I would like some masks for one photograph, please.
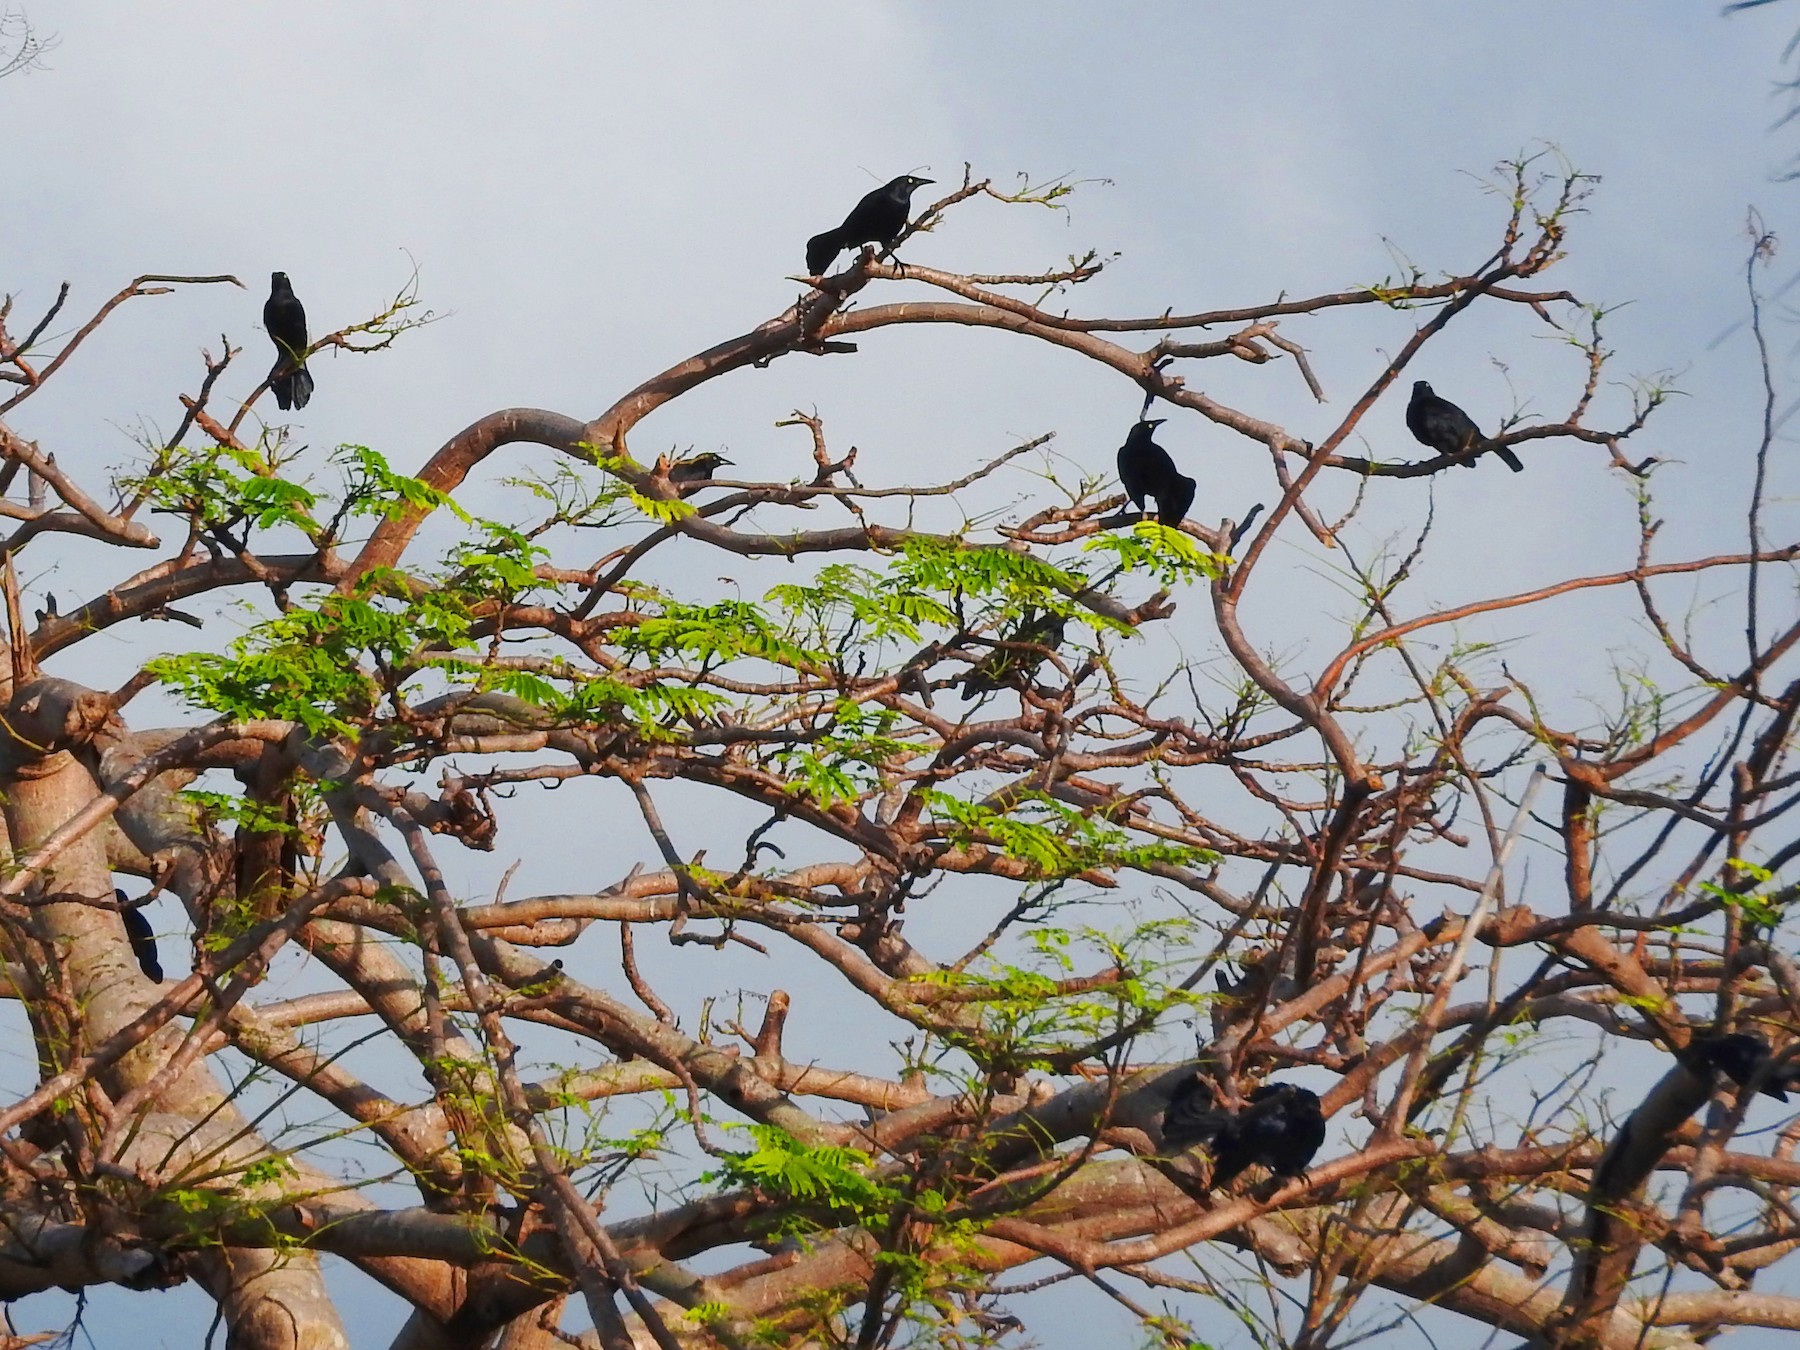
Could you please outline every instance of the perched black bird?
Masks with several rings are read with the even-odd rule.
[[[1153,430],[1166,419],[1137,421],[1118,453],[1117,462],[1120,480],[1127,494],[1139,511],[1143,512],[1146,497],[1154,498],[1158,509],[1158,520],[1165,525],[1177,528],[1185,518],[1194,498],[1197,486],[1196,481],[1180,473],[1169,454],[1153,441]]]
[[[712,479],[719,468],[733,463],[728,458],[713,452],[707,452],[672,462],[667,469],[667,479],[681,489],[681,496],[686,497],[697,491]]]
[[[304,409],[313,393],[314,381],[304,362],[309,342],[304,308],[294,293],[287,275],[279,271],[272,273],[271,293],[264,306],[263,317],[265,328],[277,349],[277,358],[267,378],[281,410]]]
[[[1252,1164],[1264,1164],[1277,1178],[1302,1175],[1325,1139],[1326,1127],[1318,1096],[1308,1089],[1287,1083],[1268,1083],[1253,1091],[1245,1108],[1222,1126],[1212,1147],[1215,1163],[1209,1186],[1214,1189],[1226,1186]]]
[[[903,175],[865,195],[837,228],[811,237],[807,242],[806,261],[809,276],[822,276],[843,249],[856,247],[865,243],[875,243],[885,250],[892,248],[907,225],[911,213],[910,196],[917,188],[935,181],[911,175]]]
[[[1417,441],[1442,455],[1461,454],[1473,447],[1479,450],[1490,449],[1516,473],[1525,467],[1509,447],[1489,442],[1466,412],[1456,405],[1436,395],[1427,381],[1415,381],[1406,413],[1406,425]],[[1474,467],[1474,458],[1463,461],[1465,467]]]
[[[1764,1068],[1771,1058],[1768,1042],[1759,1033],[1735,1032],[1721,1035],[1696,1036],[1691,1047],[1705,1065],[1725,1074],[1740,1088],[1748,1086]],[[1786,1103],[1788,1089],[1800,1090],[1800,1064],[1789,1063],[1774,1068],[1766,1074],[1760,1087],[1760,1093]]]
[[[133,907],[125,892],[115,889],[115,897],[120,906],[120,914],[129,943],[145,977],[156,984],[164,980],[153,931],[141,908]]]
[[[1702,1032],[1673,1053],[1677,1064],[1653,1084],[1638,1107],[1623,1122],[1605,1150],[1590,1182],[1587,1217],[1569,1287],[1572,1292],[1590,1291],[1595,1277],[1594,1258],[1618,1243],[1636,1219],[1621,1213],[1619,1203],[1638,1189],[1661,1162],[1683,1124],[1708,1101],[1722,1073],[1742,1089],[1761,1076],[1760,1092],[1786,1102],[1788,1089],[1800,1089],[1800,1064],[1770,1065],[1769,1043],[1759,1034]]]
[[[1018,687],[1034,678],[1038,670],[1048,658],[1047,651],[1061,647],[1066,624],[1065,616],[1049,612],[1038,614],[1027,610],[1016,627],[1002,637],[998,645],[971,668],[962,679],[962,692],[965,697],[973,697],[1005,687]]]
[[[1181,1082],[1165,1107],[1161,1124],[1163,1148],[1183,1150],[1199,1144],[1212,1145],[1232,1119],[1232,1112],[1219,1105],[1212,1083],[1196,1072]]]

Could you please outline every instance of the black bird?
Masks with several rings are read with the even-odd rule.
[[[1740,1088],[1747,1087],[1771,1059],[1769,1043],[1758,1033],[1736,1032],[1730,1034],[1697,1036],[1692,1047],[1704,1064],[1725,1074]],[[1762,1094],[1783,1102],[1788,1100],[1787,1089],[1800,1090],[1800,1064],[1789,1063],[1776,1067],[1766,1075],[1759,1089]]]
[[[1198,1144],[1212,1145],[1232,1119],[1231,1112],[1219,1105],[1211,1082],[1196,1072],[1184,1079],[1171,1096],[1163,1114],[1161,1126],[1164,1149],[1184,1150]]]
[[[1169,454],[1153,441],[1153,430],[1167,419],[1137,421],[1118,453],[1117,463],[1120,480],[1127,494],[1139,511],[1143,512],[1146,497],[1155,498],[1159,521],[1166,526],[1178,527],[1185,518],[1194,498],[1197,486],[1196,481],[1180,473]]]
[[[161,983],[164,978],[153,931],[141,908],[133,907],[125,892],[115,889],[115,897],[120,906],[120,914],[129,943],[144,976],[154,983]]]
[[[1406,425],[1417,441],[1443,455],[1460,454],[1474,448],[1481,450],[1490,449],[1515,472],[1523,471],[1524,465],[1508,447],[1494,444],[1482,435],[1472,418],[1461,408],[1435,394],[1427,381],[1415,381],[1406,413]],[[1474,467],[1474,456],[1462,462],[1465,467]]]
[[[1290,1083],[1269,1083],[1253,1091],[1244,1110],[1231,1117],[1219,1132],[1212,1149],[1215,1161],[1209,1188],[1223,1188],[1252,1164],[1263,1164],[1277,1177],[1301,1176],[1324,1141],[1327,1128],[1316,1093]]]
[[[1001,638],[999,644],[972,667],[962,679],[962,692],[965,697],[972,697],[1006,687],[1018,687],[1030,681],[1048,658],[1047,651],[1061,647],[1066,624],[1066,616],[1048,612],[1039,614],[1027,610],[1016,627]]]
[[[268,377],[268,383],[281,410],[304,409],[313,393],[314,381],[304,362],[309,342],[304,308],[294,293],[287,275],[279,271],[272,273],[271,293],[264,306],[263,317],[265,328],[277,349],[277,357]]]
[[[806,261],[809,276],[822,276],[843,249],[873,242],[885,250],[892,248],[907,225],[911,213],[910,196],[917,188],[935,181],[911,175],[902,175],[865,195],[837,228],[811,237],[807,242]]]
[[[1568,1286],[1578,1292],[1594,1277],[1592,1254],[1605,1251],[1631,1221],[1620,1215],[1618,1204],[1639,1188],[1660,1163],[1683,1123],[1704,1105],[1722,1073],[1743,1089],[1760,1075],[1764,1077],[1760,1092],[1785,1102],[1787,1089],[1800,1089],[1800,1064],[1787,1063],[1768,1071],[1769,1044],[1760,1034],[1703,1032],[1693,1036],[1686,1047],[1673,1050],[1678,1065],[1657,1080],[1611,1140],[1593,1174],[1588,1196],[1588,1216],[1579,1250],[1590,1255],[1578,1258]]]
[[[680,495],[686,497],[697,491],[713,478],[719,467],[733,464],[728,458],[713,452],[706,452],[672,462],[668,467],[666,476],[670,482],[681,489]]]

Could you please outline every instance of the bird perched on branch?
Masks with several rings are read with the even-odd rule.
[[[1210,1147],[1215,1161],[1208,1188],[1223,1188],[1254,1163],[1266,1166],[1277,1177],[1301,1176],[1324,1141],[1326,1126],[1318,1096],[1308,1089],[1288,1083],[1266,1083],[1251,1094],[1245,1107],[1221,1125]]]
[[[973,666],[962,679],[962,692],[965,697],[973,697],[1005,687],[1019,687],[1031,681],[1049,656],[1063,642],[1066,620],[1061,614],[1026,611],[1016,627],[1002,637],[996,647]]]
[[[271,293],[262,311],[265,328],[277,349],[277,357],[268,377],[268,383],[281,410],[304,409],[313,393],[314,381],[305,363],[309,342],[304,308],[294,293],[286,273],[278,271],[271,274]]]
[[[1177,528],[1185,518],[1194,498],[1197,486],[1196,481],[1180,473],[1169,454],[1153,440],[1153,431],[1167,419],[1141,420],[1134,425],[1117,456],[1118,473],[1125,491],[1139,511],[1143,511],[1146,498],[1155,498],[1159,522]]]
[[[1406,425],[1417,441],[1444,456],[1463,454],[1474,448],[1478,454],[1491,450],[1515,472],[1523,471],[1524,466],[1510,448],[1490,441],[1482,435],[1472,418],[1460,407],[1436,395],[1428,381],[1415,381],[1406,413]],[[1463,461],[1465,467],[1474,467],[1475,454]]]
[[[135,907],[122,890],[115,889],[115,897],[128,941],[144,976],[154,983],[162,983],[164,976],[158,954],[154,933],[141,908]]]
[[[727,458],[715,452],[705,452],[669,463],[666,475],[669,481],[680,489],[680,495],[685,498],[700,490],[713,478],[719,468],[734,463]]]
[[[1636,1219],[1618,1210],[1618,1203],[1636,1191],[1660,1163],[1684,1123],[1707,1102],[1722,1074],[1742,1089],[1762,1075],[1761,1092],[1784,1102],[1787,1088],[1800,1088],[1800,1066],[1789,1064],[1768,1070],[1769,1046],[1764,1037],[1750,1032],[1720,1033],[1701,1032],[1684,1047],[1674,1049],[1675,1066],[1652,1084],[1640,1105],[1621,1123],[1592,1174],[1582,1252],[1570,1277],[1570,1289],[1580,1289],[1593,1280],[1595,1264],[1612,1245],[1615,1231],[1622,1232]]]
[[[1747,1032],[1736,1032],[1725,1034],[1696,1036],[1691,1048],[1704,1064],[1725,1074],[1740,1088],[1748,1087],[1772,1060],[1769,1044],[1760,1034]],[[1800,1090],[1800,1064],[1790,1063],[1771,1066],[1759,1086],[1760,1093],[1783,1102],[1788,1101],[1788,1089]]]
[[[915,189],[935,181],[911,175],[902,175],[865,195],[850,212],[840,226],[811,237],[807,242],[806,261],[809,276],[822,276],[843,249],[873,243],[885,250],[893,247],[906,227],[911,213],[910,198]]]

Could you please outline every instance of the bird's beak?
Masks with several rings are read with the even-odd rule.
[[[1163,425],[1168,419],[1153,419],[1146,421],[1146,425],[1153,427]]]
[[[723,456],[719,456],[718,461],[720,465],[734,465],[735,462]]]
[[[931,185],[935,184],[936,180],[920,178],[916,180],[917,185]]]

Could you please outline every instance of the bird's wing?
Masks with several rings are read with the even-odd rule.
[[[1179,526],[1186,518],[1192,505],[1197,489],[1196,479],[1175,473],[1165,492],[1158,497],[1159,517],[1164,525]]]
[[[1297,1152],[1301,1157],[1302,1171],[1309,1164],[1325,1141],[1327,1130],[1326,1120],[1319,1114],[1309,1114],[1299,1135]]]
[[[1448,415],[1445,419],[1453,437],[1456,449],[1461,450],[1484,439],[1476,423],[1463,409],[1454,405],[1446,405]]]
[[[1129,499],[1141,510],[1147,493],[1147,476],[1141,469],[1136,456],[1121,451],[1118,460],[1118,472],[1121,485]]]

